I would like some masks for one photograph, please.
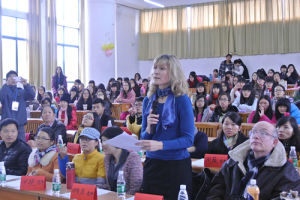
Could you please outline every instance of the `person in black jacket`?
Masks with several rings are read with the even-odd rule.
[[[217,101],[218,107],[217,105],[212,116],[209,121],[212,122],[222,122],[224,115],[228,112],[238,112],[238,108],[237,107],[230,104],[231,99],[229,94],[227,93],[222,92],[219,96],[218,99],[218,103]]]
[[[228,154],[229,150],[231,150],[248,139],[240,130],[240,125],[241,127],[242,120],[239,114],[235,112],[228,112],[224,117],[222,121],[222,130],[221,135],[210,143],[209,143],[208,147],[207,154]]]
[[[141,90],[140,86],[136,83],[135,79],[130,79],[130,83],[131,87],[134,91],[136,95],[136,97],[140,97],[141,96],[140,91]]]
[[[48,127],[52,128],[54,130],[55,134],[55,141],[57,141],[58,135],[62,135],[62,140],[63,138],[64,143],[67,143],[67,138],[66,129],[65,125],[61,122],[55,119],[55,112],[54,108],[49,106],[45,106],[42,110],[41,112],[42,114],[42,118],[44,123],[39,126],[36,133],[37,134],[41,128]]]
[[[287,79],[287,84],[295,84],[299,78],[299,76],[297,70],[296,70],[294,65],[293,64],[289,64],[287,70],[287,74],[286,74],[287,76],[286,81]]]
[[[113,125],[113,118],[112,120],[111,116],[107,115],[104,111],[105,111],[105,104],[104,100],[97,98],[95,100],[94,98],[93,105],[93,112],[96,112],[98,115],[98,119],[96,120],[100,120],[98,122],[100,126],[99,128],[101,132],[101,130],[103,126],[107,126],[110,124],[107,122],[111,121],[111,125]]]
[[[250,134],[250,139],[239,145],[229,152],[230,159],[224,163],[221,169],[214,177],[210,185],[210,189],[207,196],[206,200],[237,200],[246,199],[246,189],[251,179],[256,179],[256,183],[260,190],[259,199],[262,200],[279,199],[280,192],[293,190],[300,192],[300,177],[298,173],[291,163],[287,159],[285,149],[281,142],[279,142],[277,133],[274,126],[268,122],[262,121],[255,124]]]
[[[27,161],[29,156],[31,152],[32,151],[30,146],[25,142],[19,139],[17,139],[18,133],[18,122],[15,120],[11,118],[6,118],[1,122],[0,127],[0,135],[3,141],[1,142],[0,147],[0,161],[5,163],[4,164],[6,169],[6,174],[11,175],[18,175],[16,176],[26,175],[27,171],[28,163]]]
[[[205,152],[207,151],[208,145],[208,137],[206,133],[198,131],[196,127],[195,126],[194,139],[193,146],[192,146],[187,149],[190,154],[191,158],[196,158],[201,159],[199,158],[204,158]]]

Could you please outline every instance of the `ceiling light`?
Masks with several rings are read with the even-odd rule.
[[[148,3],[162,8],[165,7],[165,6],[159,3],[149,0],[143,0]]]

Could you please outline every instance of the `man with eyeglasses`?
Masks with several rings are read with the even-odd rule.
[[[247,186],[250,182],[250,179],[256,179],[257,184],[260,189],[259,199],[266,200],[278,198],[281,191],[295,190],[300,192],[300,177],[298,173],[291,163],[287,159],[284,147],[278,139],[278,134],[274,126],[267,122],[263,121],[255,124],[255,125],[250,133],[250,139],[241,144],[231,151],[229,153],[230,159],[224,163],[221,169],[212,180],[211,187],[207,199],[211,199],[215,200],[220,199],[230,200],[235,199],[244,199],[246,196],[246,190]]]

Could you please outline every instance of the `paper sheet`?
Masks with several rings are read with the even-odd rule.
[[[192,162],[192,166],[199,167],[204,167],[204,159],[200,159]]]
[[[15,179],[21,179],[21,176],[10,175],[6,175],[6,181],[9,181]]]
[[[58,196],[65,198],[70,199],[71,195],[71,193],[63,193],[65,194],[61,194]]]
[[[20,180],[19,178],[19,180],[7,182],[6,183],[5,187],[8,187],[16,189],[20,189],[21,178]]]
[[[132,197],[125,199],[127,200],[134,200],[134,196]]]
[[[140,151],[142,149],[141,146],[134,145],[140,141],[138,140],[132,136],[124,132],[122,134],[115,137],[109,140],[105,141],[104,140],[104,144],[108,144],[113,146],[116,147],[123,149],[134,151]]]

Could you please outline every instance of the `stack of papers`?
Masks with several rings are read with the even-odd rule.
[[[104,140],[104,144],[108,144],[115,147],[128,150],[131,151],[137,151],[135,152],[142,150],[141,146],[137,146],[136,143],[139,143],[139,140],[130,135],[125,132],[122,133],[122,134],[115,137],[109,140],[105,141]]]

